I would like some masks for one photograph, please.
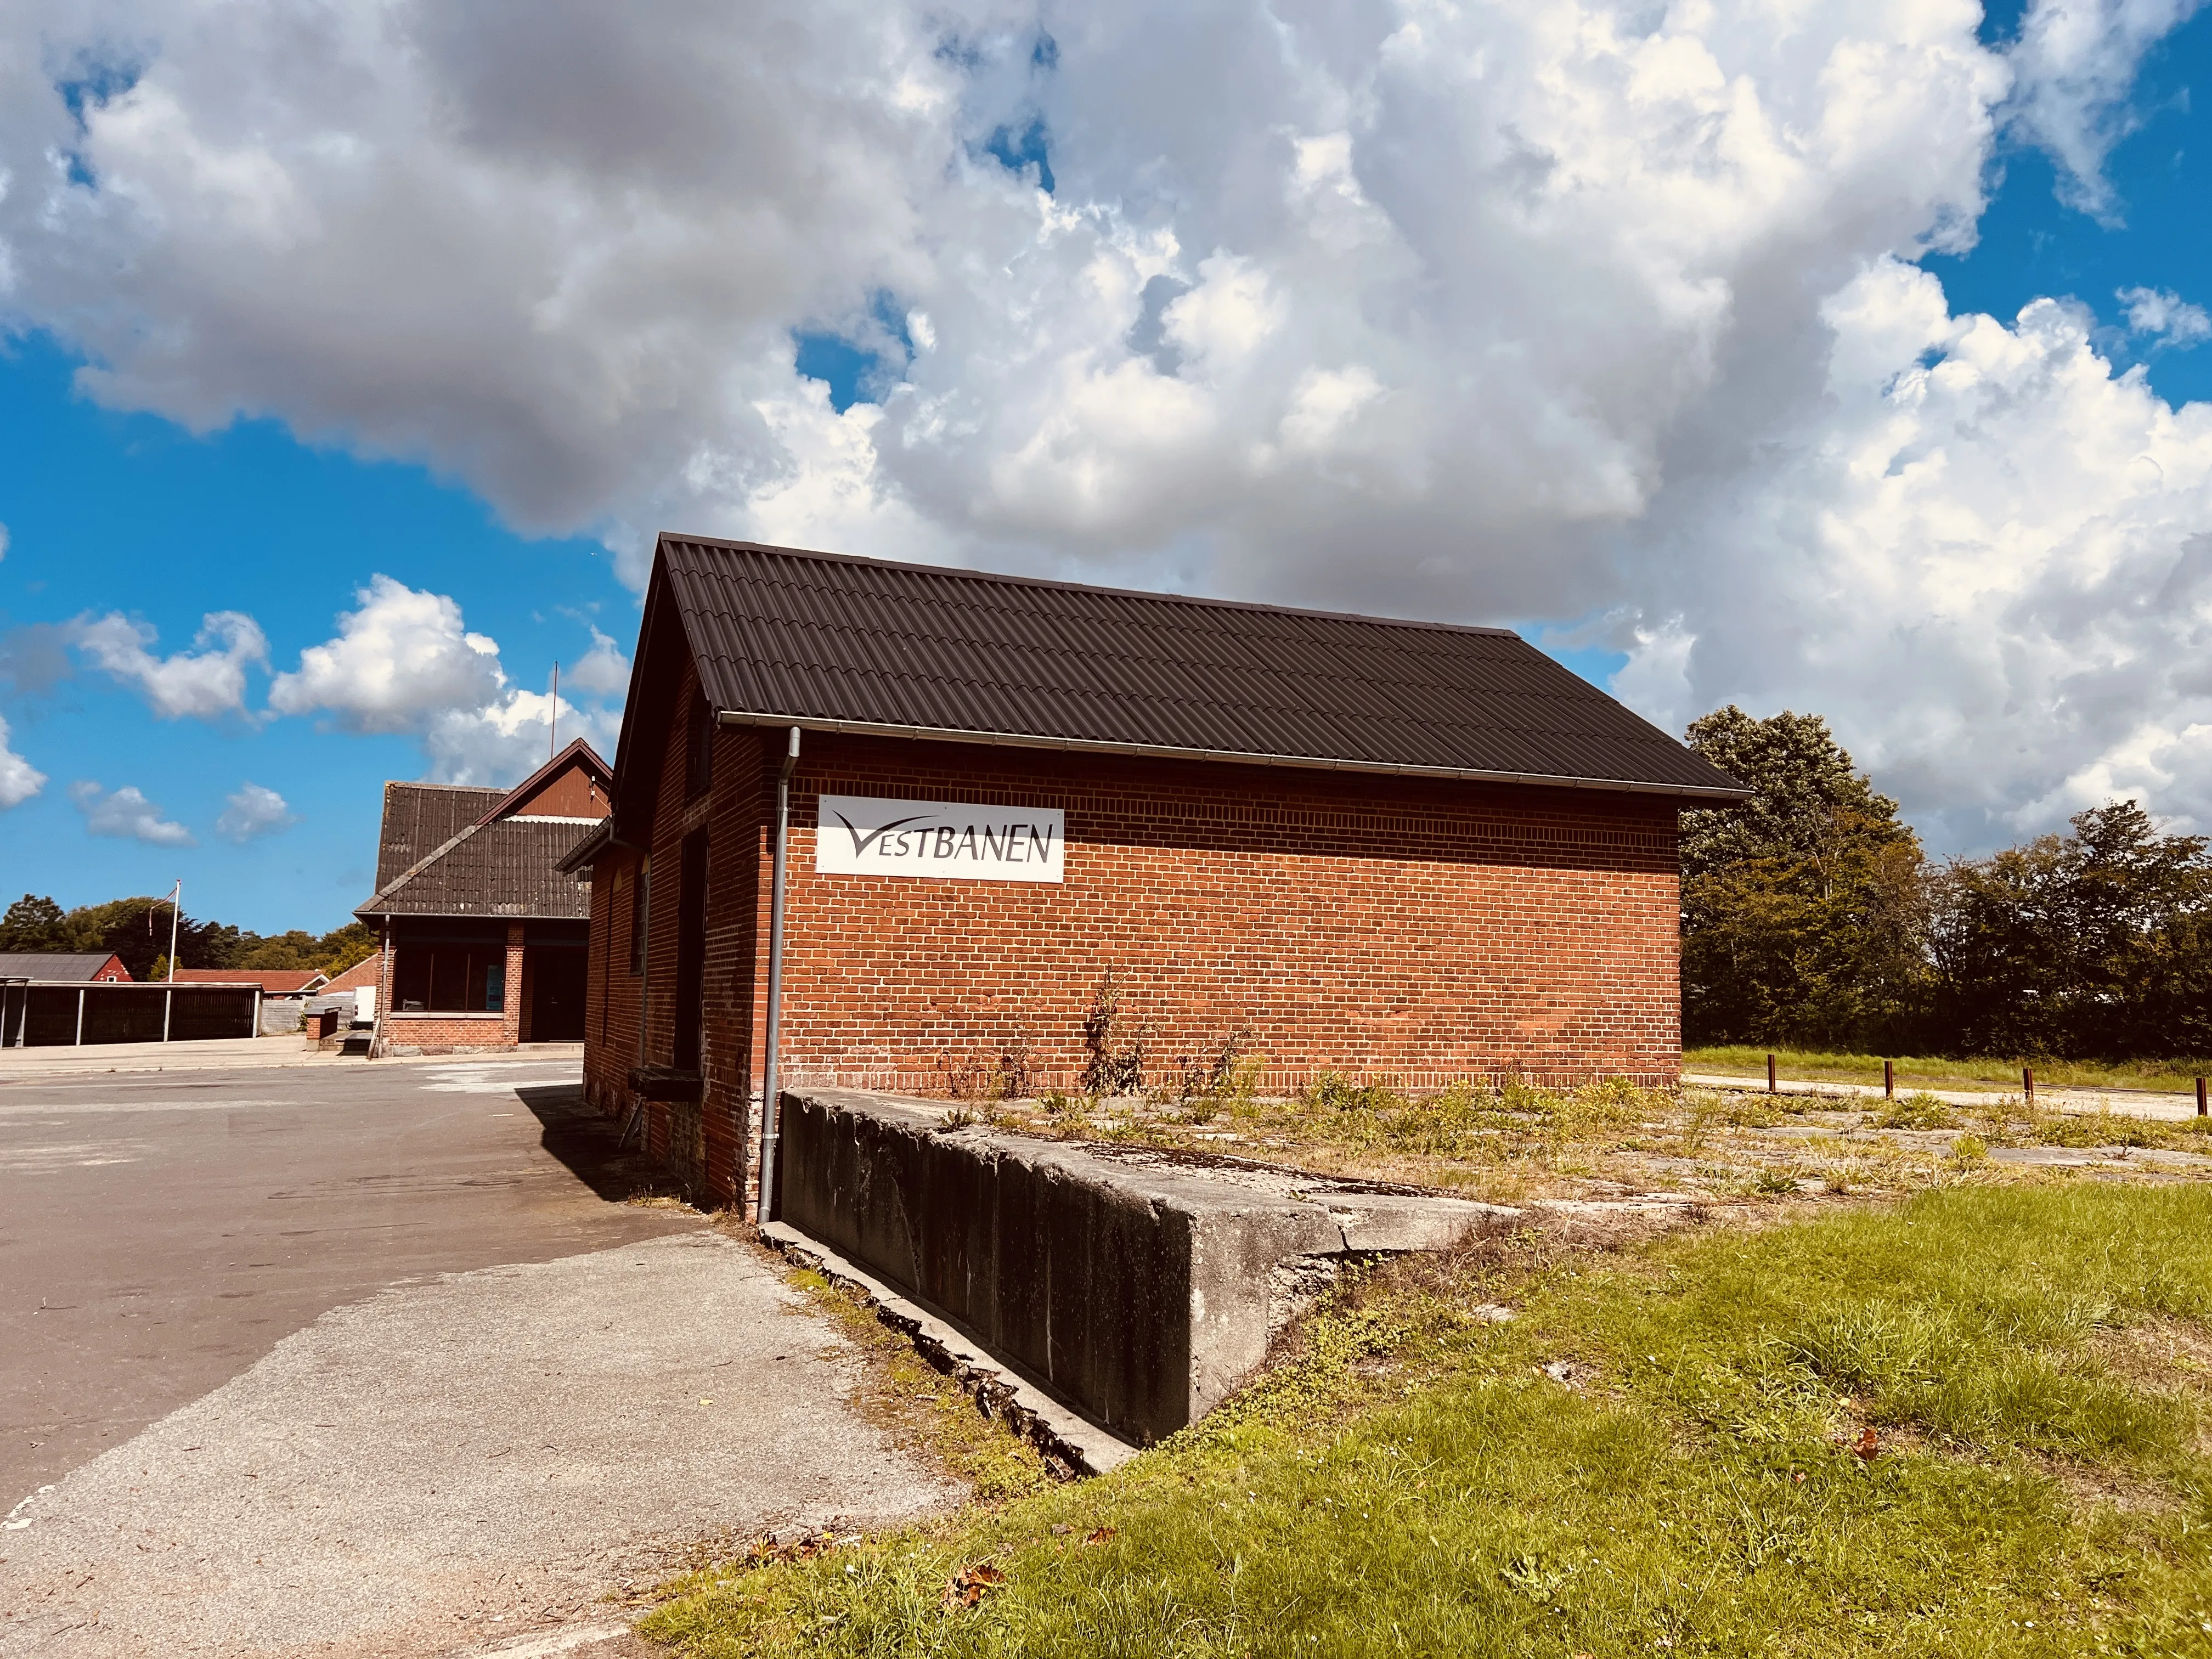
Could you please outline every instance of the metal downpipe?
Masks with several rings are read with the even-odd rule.
[[[776,1218],[775,1187],[780,1137],[780,1044],[789,817],[790,785],[800,750],[800,727],[789,727],[787,747],[778,775],[775,842],[773,860],[763,1120],[763,1138],[758,1218],[762,1224]]]

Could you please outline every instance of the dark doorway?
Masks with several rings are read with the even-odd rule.
[[[586,1034],[586,951],[570,948],[538,947],[531,951],[526,977],[530,990],[528,1038],[534,1042],[581,1042]]]
[[[705,944],[705,909],[708,844],[704,830],[688,836],[682,843],[679,881],[674,1039],[671,1063],[676,1069],[696,1071],[700,1064]]]

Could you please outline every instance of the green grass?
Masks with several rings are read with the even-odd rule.
[[[1289,1361],[1205,1422],[1106,1477],[815,1555],[697,1575],[647,1622],[647,1633],[699,1655],[1228,1656],[2002,1655],[2212,1653],[2212,1457],[2207,1455],[2212,1189],[2078,1184],[2035,1190],[1959,1188],[1889,1209],[1667,1242],[1622,1257],[1563,1254],[1537,1239],[1453,1261],[1410,1258],[1367,1275],[1324,1305]],[[1494,1296],[1518,1304],[1513,1322],[1485,1323],[1467,1310]]]
[[[2188,1058],[2119,1063],[1986,1058],[1956,1060],[1925,1057],[1892,1058],[1899,1084],[1960,1087],[1991,1086],[2019,1091],[2023,1066],[2033,1065],[2039,1086],[2121,1089],[2188,1093],[2193,1091],[2195,1077],[2212,1077],[2212,1060]],[[1786,1079],[1881,1084],[1883,1056],[1814,1051],[1775,1049],[1778,1070]],[[1685,1049],[1683,1061],[1685,1071],[1764,1076],[1768,1050],[1754,1047],[1727,1046]]]

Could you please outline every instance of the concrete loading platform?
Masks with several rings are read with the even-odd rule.
[[[783,1093],[780,1219],[770,1236],[842,1259],[951,1327],[1015,1374],[1127,1444],[1146,1445],[1201,1418],[1262,1364],[1273,1339],[1352,1261],[1400,1251],[1443,1249],[1519,1221],[1521,1211],[1401,1188],[1334,1179],[1236,1160],[1096,1143],[1059,1143],[951,1121],[942,1103],[856,1091],[813,1089]]]

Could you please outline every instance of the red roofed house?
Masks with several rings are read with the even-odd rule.
[[[179,969],[173,975],[175,983],[228,984],[259,987],[266,998],[306,997],[324,987],[327,977],[319,970],[243,969]]]
[[[611,771],[588,744],[578,739],[512,790],[398,782],[386,784],[375,892],[355,914],[380,933],[374,1055],[503,1048],[526,1042],[580,1041],[584,1034],[589,890],[558,870],[558,862],[603,821],[610,811]]]
[[[112,953],[0,953],[0,979],[28,981],[44,983],[83,983],[131,982],[131,975],[121,959]]]
[[[330,979],[321,988],[321,994],[330,994],[379,985],[382,963],[380,953],[372,952],[369,956]]]

